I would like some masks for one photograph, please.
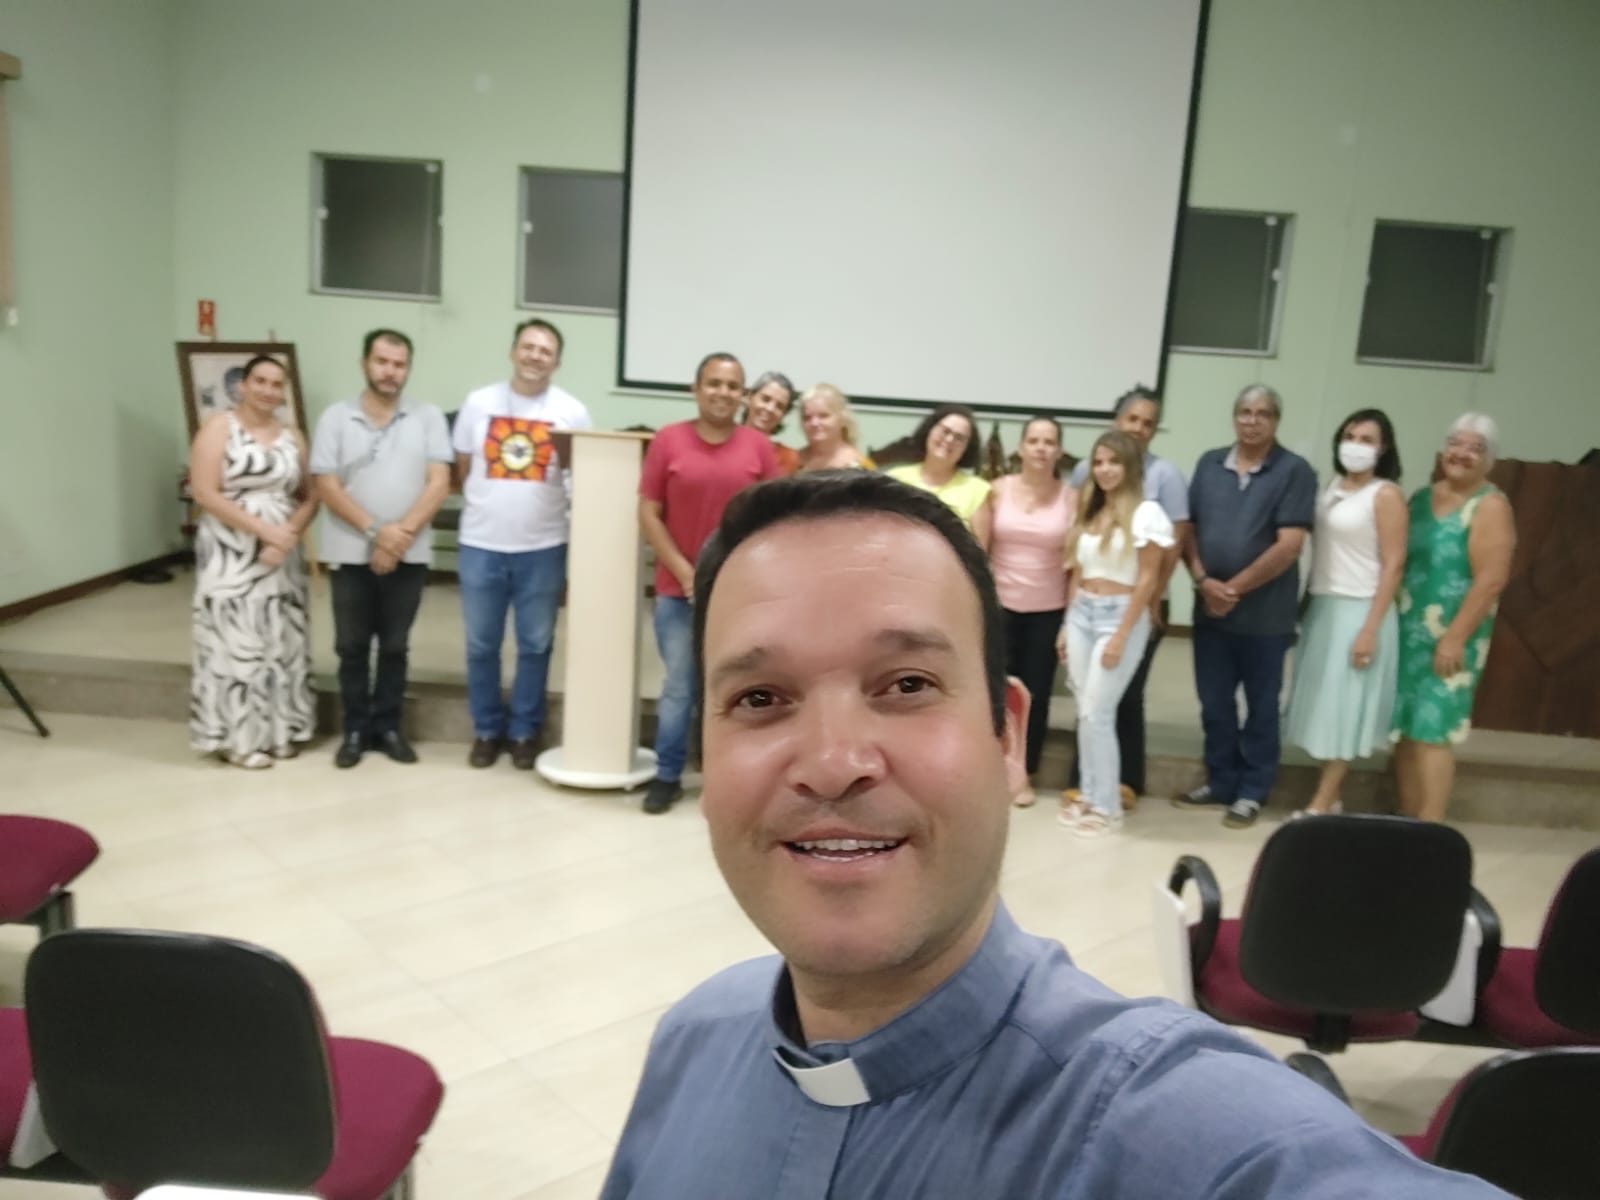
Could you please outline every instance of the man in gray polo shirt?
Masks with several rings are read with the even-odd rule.
[[[321,558],[331,564],[335,640],[343,716],[343,737],[334,759],[338,768],[354,767],[368,748],[377,748],[399,763],[414,763],[418,758],[399,727],[406,680],[409,632],[418,610],[430,561],[429,526],[450,485],[451,444],[444,416],[436,406],[411,402],[402,395],[411,362],[412,342],[402,333],[380,328],[364,338],[362,366],[367,385],[357,397],[334,404],[318,419],[310,454],[310,468],[327,515],[322,527]],[[377,640],[377,673],[371,673],[372,643]]]
[[[1206,783],[1174,799],[1181,806],[1227,805],[1224,825],[1238,829],[1254,823],[1273,784],[1279,760],[1279,706],[1284,659],[1293,638],[1298,602],[1298,561],[1307,531],[1314,525],[1316,477],[1308,462],[1276,442],[1282,400],[1274,390],[1258,383],[1241,391],[1234,404],[1235,444],[1202,454],[1190,482],[1190,510],[1193,532],[1183,554],[1196,586],[1193,622],[1193,662],[1204,736]],[[1248,713],[1241,727],[1235,698],[1242,687]]]

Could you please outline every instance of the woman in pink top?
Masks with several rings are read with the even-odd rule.
[[[997,479],[993,487],[993,523],[988,549],[996,585],[1005,618],[1006,671],[1023,682],[1032,698],[1025,741],[1029,786],[1014,797],[1014,803],[1023,808],[1035,802],[1031,779],[1038,769],[1057,666],[1054,644],[1066,607],[1065,547],[1076,506],[1076,491],[1058,478],[1061,449],[1060,428],[1052,418],[1039,416],[1026,423],[1019,448],[1022,472]]]

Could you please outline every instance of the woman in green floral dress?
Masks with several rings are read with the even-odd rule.
[[[1515,541],[1511,509],[1505,495],[1485,480],[1494,460],[1498,431],[1489,417],[1466,413],[1452,424],[1440,458],[1441,478],[1411,496],[1407,561],[1399,599],[1400,651],[1394,720],[1395,756],[1402,814],[1429,820],[1443,820],[1454,775],[1453,746],[1466,740],[1475,689],[1486,662],[1497,599],[1508,581]]]

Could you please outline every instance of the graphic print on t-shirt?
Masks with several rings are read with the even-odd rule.
[[[554,445],[549,424],[543,421],[511,417],[493,417],[489,422],[483,446],[486,474],[489,479],[541,482],[545,480],[554,455]]]

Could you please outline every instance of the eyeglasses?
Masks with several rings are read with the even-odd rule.
[[[970,441],[971,435],[967,432],[941,424],[933,427],[932,434],[952,441],[958,444],[964,444]]]
[[[1480,439],[1471,439],[1454,436],[1447,439],[1445,445],[1448,450],[1478,458],[1486,457],[1488,451],[1487,444]]]
[[[1234,413],[1234,420],[1239,423],[1252,423],[1271,422],[1276,420],[1276,416],[1269,411],[1261,410],[1245,410]]]

